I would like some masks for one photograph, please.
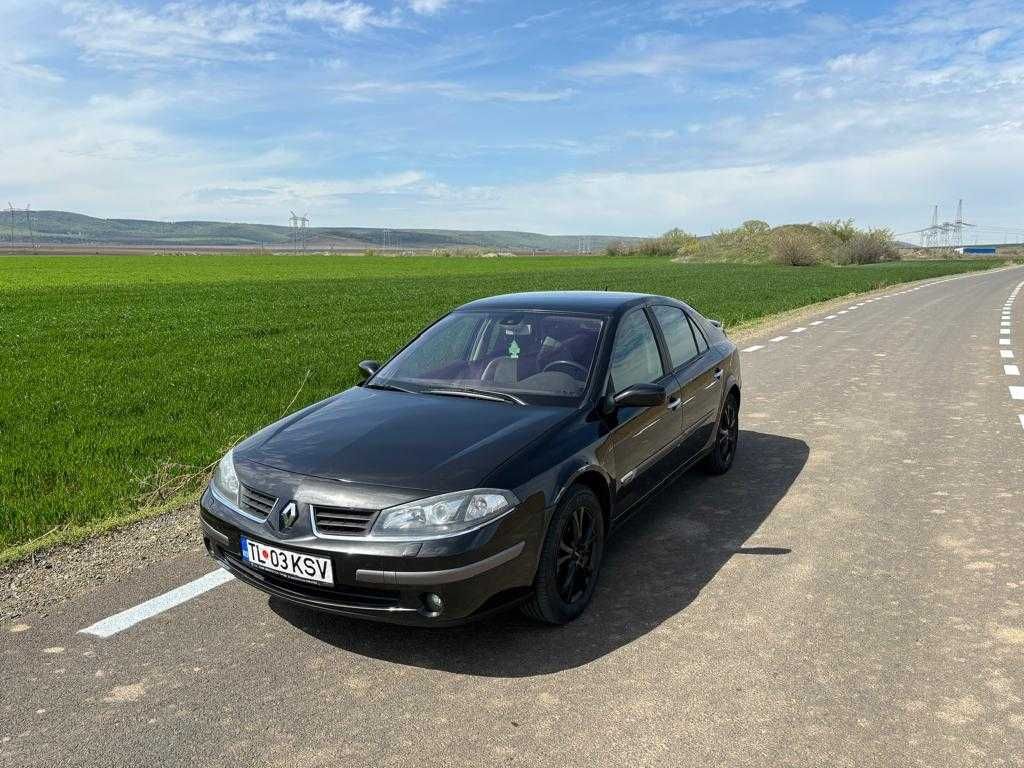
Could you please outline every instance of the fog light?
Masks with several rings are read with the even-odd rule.
[[[432,593],[423,595],[422,600],[427,611],[433,614],[439,614],[443,611],[444,607],[443,601],[439,595]]]

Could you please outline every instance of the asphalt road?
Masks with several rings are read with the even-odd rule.
[[[745,384],[740,452],[732,472],[717,479],[689,473],[648,505],[611,544],[595,601],[583,619],[565,628],[544,628],[512,615],[458,630],[412,630],[336,619],[293,608],[231,581],[104,639],[77,631],[214,570],[198,551],[137,572],[129,584],[96,588],[46,617],[29,616],[1,627],[0,765],[544,766],[589,765],[983,766],[1024,765],[1024,393],[1024,378],[1007,368],[1024,356],[1024,294],[1003,311],[1024,270],[1019,268],[888,291],[885,298],[852,301],[830,317],[821,312],[743,346]]]

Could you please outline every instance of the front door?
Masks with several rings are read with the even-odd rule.
[[[612,394],[637,383],[655,383],[663,385],[669,393],[669,402],[657,406],[620,408],[614,416],[616,425],[610,437],[614,459],[614,475],[617,482],[617,507],[623,511],[645,495],[660,479],[661,460],[672,450],[680,435],[681,421],[677,396],[679,387],[674,374],[665,369],[653,329],[643,309],[635,309],[622,318],[617,329],[609,372],[609,389]]]

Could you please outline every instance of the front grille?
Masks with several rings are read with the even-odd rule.
[[[242,485],[240,489],[240,505],[243,510],[261,519],[266,519],[270,512],[271,512],[277,501],[276,497],[263,493]]]
[[[322,534],[329,535],[363,535],[369,530],[376,515],[376,510],[355,509],[314,505],[312,508],[317,531]]]

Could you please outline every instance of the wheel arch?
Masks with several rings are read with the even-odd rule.
[[[568,477],[562,485],[553,505],[557,506],[570,488],[577,484],[588,488],[597,496],[602,508],[602,515],[606,533],[610,531],[610,525],[612,517],[613,496],[610,481],[606,474],[595,466],[591,465],[580,468]]]

